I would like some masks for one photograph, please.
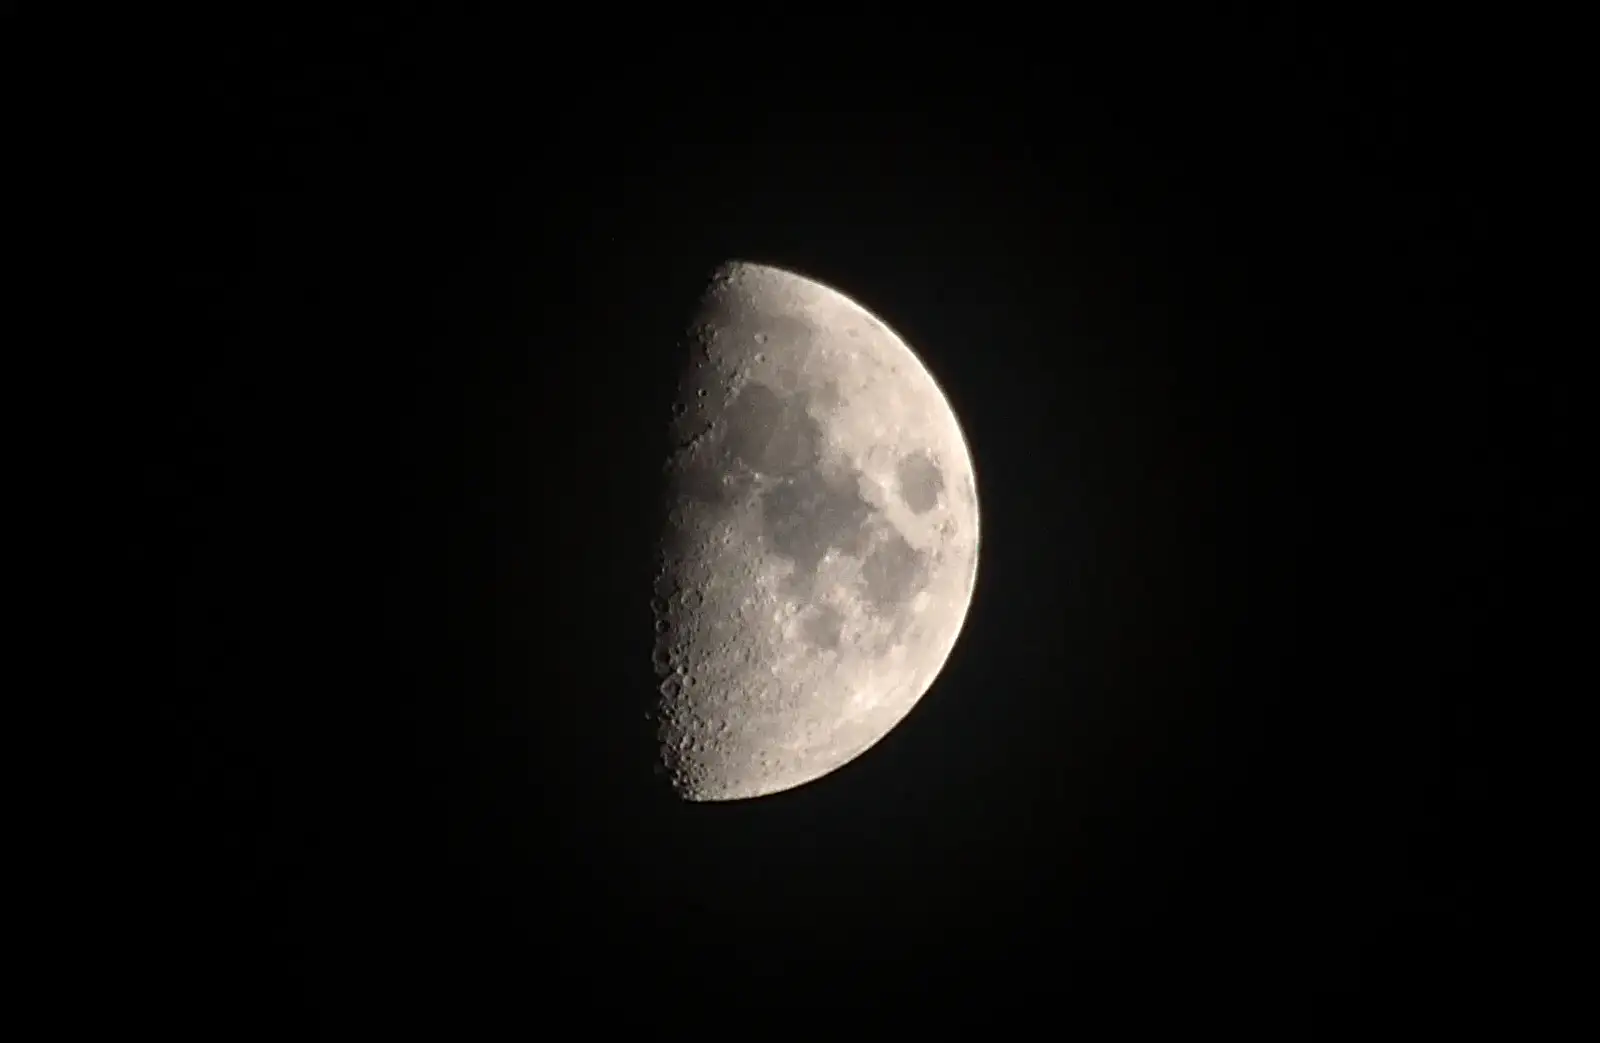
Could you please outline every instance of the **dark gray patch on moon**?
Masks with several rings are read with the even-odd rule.
[[[821,432],[818,423],[807,414],[802,395],[780,396],[765,385],[751,384],[743,388],[728,406],[726,417],[726,449],[731,456],[752,471],[779,476],[796,475],[814,469],[818,461]]]
[[[916,514],[923,514],[936,506],[943,488],[943,474],[927,452],[919,451],[902,458],[897,466],[897,477],[902,501]]]
[[[764,535],[769,548],[794,562],[795,571],[788,584],[793,591],[809,590],[817,566],[831,547],[847,552],[858,551],[862,545],[862,528],[871,512],[871,506],[861,497],[855,481],[831,480],[817,471],[786,479],[762,495],[761,502]]]
[[[923,583],[926,571],[927,554],[914,548],[897,532],[891,530],[863,561],[862,570],[866,598],[879,613],[887,613],[901,606]]]
[[[699,462],[690,462],[680,468],[676,476],[675,491],[680,495],[698,503],[720,505],[728,503],[731,499],[729,486],[715,468]]]
[[[839,645],[844,617],[840,611],[832,606],[824,605],[818,609],[816,615],[803,622],[802,633],[807,641],[817,647],[827,649],[837,649]]]

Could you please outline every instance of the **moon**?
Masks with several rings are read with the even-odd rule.
[[[674,449],[666,465],[667,510],[653,602],[659,766],[679,796],[689,801],[729,801],[764,796],[810,783],[861,756],[906,717],[943,669],[966,618],[976,580],[980,517],[971,455],[950,404],[926,366],[892,329],[843,293],[791,271],[737,260],[716,269],[695,314],[671,424]]]

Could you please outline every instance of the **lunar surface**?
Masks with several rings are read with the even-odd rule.
[[[797,274],[739,261],[716,271],[696,316],[671,424],[675,449],[667,465],[669,498],[654,608],[660,762],[680,797],[695,801],[735,800],[777,793],[812,781],[857,758],[905,718],[942,670],[965,619],[976,579],[979,521],[972,460],[951,406],[925,366],[890,328],[843,294]]]

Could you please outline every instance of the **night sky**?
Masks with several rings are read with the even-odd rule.
[[[824,1005],[1070,1013],[1082,999],[1124,989],[1156,1006],[1193,993],[1226,1005],[1280,1001],[1313,1011],[1354,996],[1427,1002],[1465,989],[1478,961],[1472,850],[1477,769],[1468,753],[1502,555],[1490,404],[1495,388],[1470,279],[1483,231],[1469,70],[1402,33],[1329,36],[1289,26],[1175,27],[1165,35],[916,29],[913,53],[885,59],[867,33],[836,43],[683,26],[612,48],[537,24],[426,24],[396,16],[369,23],[187,28],[203,43],[155,61],[143,159],[166,172],[146,219],[176,260],[169,393],[178,442],[151,470],[177,542],[159,577],[177,590],[177,665],[149,822],[154,986],[145,1001],[223,1027],[493,1022],[530,1032],[555,1009],[628,1016],[658,1029]],[[849,767],[801,790],[741,805],[678,805],[650,773],[642,712],[651,684],[649,586],[660,458],[682,323],[711,268],[734,256],[799,270],[858,298],[917,348],[955,407],[975,457],[984,529],[975,601],[945,672],[902,726]]]

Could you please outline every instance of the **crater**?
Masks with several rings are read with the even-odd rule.
[[[944,484],[942,472],[927,451],[919,451],[902,457],[897,466],[897,479],[902,501],[917,515],[923,514],[937,506]]]

